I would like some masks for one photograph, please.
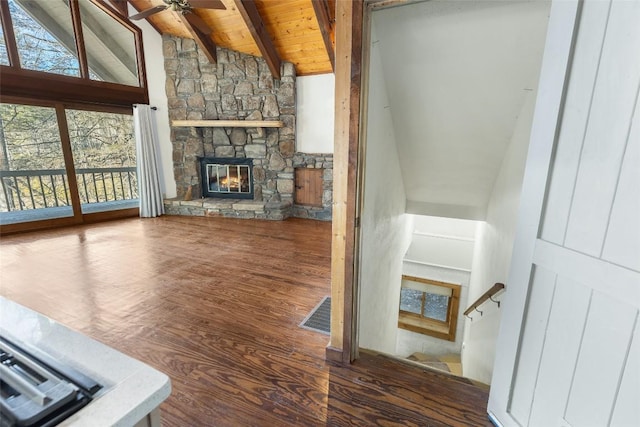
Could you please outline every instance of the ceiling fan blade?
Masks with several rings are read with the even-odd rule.
[[[223,10],[227,8],[221,0],[188,0],[189,5],[193,8],[218,9]]]
[[[182,15],[184,19],[186,19],[192,27],[196,28],[198,31],[207,36],[212,33],[212,29],[204,20],[194,13],[190,12],[191,13],[185,13]]]
[[[159,5],[143,11],[137,14],[133,15],[128,18],[131,20],[140,20],[146,18],[151,15],[167,9],[170,6],[167,6]]]

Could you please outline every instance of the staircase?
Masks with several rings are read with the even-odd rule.
[[[443,355],[432,355],[416,352],[405,358],[414,363],[439,371],[445,372],[461,378],[481,389],[488,391],[489,389],[489,385],[467,378],[463,377],[461,359],[459,354],[452,353]]]
[[[427,354],[418,352],[416,352],[407,357],[407,359],[428,367],[434,369],[450,373],[458,376],[462,376],[462,368],[460,356],[459,354],[449,354],[437,356]]]

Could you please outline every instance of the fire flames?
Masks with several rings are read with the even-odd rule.
[[[228,187],[233,189],[237,189],[239,187],[240,183],[239,179],[236,177],[230,176],[232,177],[224,177],[220,179],[220,184],[219,182],[220,187]]]

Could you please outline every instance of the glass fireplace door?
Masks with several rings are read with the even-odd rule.
[[[202,197],[209,198],[221,198],[252,199],[254,194],[252,179],[253,163],[252,159],[242,158],[229,158],[203,157],[199,159],[200,163],[202,188]]]
[[[209,164],[207,167],[207,180],[209,184],[209,191],[217,193],[250,193],[249,168],[245,165],[231,165]]]

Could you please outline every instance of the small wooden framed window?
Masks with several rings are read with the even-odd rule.
[[[455,341],[460,296],[461,286],[454,284],[404,275],[402,277],[398,327],[404,329],[450,341]]]

